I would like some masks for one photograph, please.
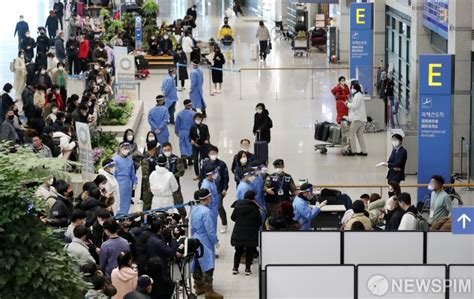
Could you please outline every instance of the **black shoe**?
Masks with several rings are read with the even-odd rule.
[[[368,156],[368,154],[366,153],[361,152],[356,154],[359,156]]]
[[[342,155],[347,156],[355,156],[356,154],[350,151],[349,151],[344,154]]]

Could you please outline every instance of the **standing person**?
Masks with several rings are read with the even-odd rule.
[[[349,88],[346,83],[346,79],[344,76],[340,76],[338,80],[338,84],[331,89],[331,93],[335,96],[336,104],[337,117],[336,120],[339,125],[344,117],[344,116],[348,116],[349,111],[345,103],[349,98],[350,94],[350,92]]]
[[[233,3],[233,9],[236,16],[237,17],[238,17],[238,13],[240,13],[242,17],[243,16],[244,16],[241,5],[241,1],[239,0],[234,0]]]
[[[193,61],[192,65],[193,69],[190,76],[191,81],[190,94],[190,98],[192,102],[194,109],[201,109],[202,117],[205,118],[207,117],[206,112],[206,104],[204,100],[203,86],[204,82],[203,73],[199,66],[199,61]]]
[[[327,201],[323,201],[319,206],[310,207],[308,202],[313,198],[313,185],[308,183],[304,183],[300,188],[298,196],[295,197],[293,201],[294,216],[294,220],[299,224],[301,230],[311,230],[311,221],[318,216],[321,211],[321,208],[327,204]]]
[[[195,176],[194,180],[199,180],[199,167],[200,163],[207,155],[208,146],[210,143],[210,137],[209,130],[207,125],[202,123],[203,117],[202,113],[196,113],[193,118],[194,120],[194,124],[190,130],[189,137],[191,141],[192,147],[192,157],[194,165],[194,169],[196,177]]]
[[[218,171],[218,175],[215,181],[217,189],[219,196],[218,209],[218,213],[221,220],[222,226],[220,233],[225,233],[227,230],[227,215],[223,203],[224,198],[226,197],[229,186],[229,176],[228,169],[226,163],[222,160],[218,159],[218,155],[219,149],[215,146],[210,146],[208,152],[208,159],[204,159],[202,165],[200,173],[200,184],[206,178],[205,169],[208,169],[209,167],[213,167]]]
[[[381,165],[388,167],[387,180],[390,181],[394,181],[398,183],[405,180],[405,167],[407,159],[407,150],[402,146],[403,138],[400,134],[394,134],[392,137],[392,144],[393,148],[390,156],[387,162],[385,162]]]
[[[142,182],[141,199],[143,203],[143,210],[150,210],[152,205],[153,194],[150,189],[150,182],[149,178],[151,174],[155,171],[156,167],[157,149],[157,140],[147,141],[146,149],[147,149],[141,162],[142,170]]]
[[[148,116],[148,121],[152,131],[154,131],[157,135],[159,145],[169,141],[169,133],[167,125],[169,120],[169,114],[168,110],[164,105],[165,99],[162,95],[158,95],[156,98],[157,105],[150,110]]]
[[[65,63],[66,61],[66,52],[64,44],[64,32],[62,31],[60,31],[57,36],[55,40],[55,50],[56,56],[59,62]]]
[[[293,179],[291,175],[285,172],[285,167],[283,159],[278,159],[274,161],[273,165],[275,168],[275,172],[270,175],[266,178],[264,192],[265,190],[265,198],[267,214],[267,217],[277,216],[279,206],[282,202],[286,201],[290,202],[291,198],[295,194],[297,189]]]
[[[176,52],[174,55],[173,60],[175,68],[177,68],[178,72],[178,76],[174,79],[176,79],[176,84],[178,87],[178,91],[181,91],[185,89],[185,81],[189,79],[187,69],[188,61],[186,55],[183,51],[183,49],[181,45],[177,45]],[[178,80],[180,81],[180,85],[178,85]]]
[[[26,72],[25,56],[24,51],[20,50],[17,57],[14,62],[15,76],[14,75],[15,96],[15,100],[17,101],[21,100],[21,96],[23,91],[25,87],[27,71]]]
[[[30,62],[34,57],[34,48],[36,47],[36,43],[34,39],[31,36],[30,31],[27,31],[25,34],[24,40],[23,38],[20,47],[20,49],[24,51],[25,55],[25,62]]]
[[[3,91],[1,93],[1,104],[0,117],[0,121],[2,124],[5,119],[5,115],[9,110],[13,110],[15,102],[11,96],[11,92],[13,88],[13,87],[10,83],[6,83],[3,87]]]
[[[150,186],[150,190],[153,194],[151,209],[155,209],[160,208],[169,207],[174,205],[173,192],[177,191],[179,186],[174,175],[166,168],[167,160],[165,156],[159,156],[157,160],[157,166],[155,170],[150,175],[149,180]],[[176,208],[167,211],[171,213],[177,212]]]
[[[116,288],[117,292],[111,299],[121,299],[128,293],[132,291],[136,288],[137,284],[138,277],[138,273],[132,269],[132,254],[128,251],[122,251],[117,258],[117,268],[113,269],[111,273],[111,279],[112,285]]]
[[[115,171],[114,175],[119,185],[120,201],[119,212],[118,210],[117,214],[125,214],[129,213],[130,205],[132,202],[132,190],[136,189],[137,183],[137,178],[135,172],[134,164],[132,160],[129,156],[130,150],[130,144],[127,142],[122,142],[119,147],[120,147],[120,154],[114,157],[115,167]]]
[[[367,122],[367,117],[365,105],[364,97],[362,93],[361,87],[358,83],[354,83],[352,86],[351,92],[353,96],[351,101],[345,101],[346,105],[349,109],[349,113],[348,118],[351,123],[350,126],[350,149],[344,153],[347,156],[367,156],[367,151],[364,136],[365,123]],[[360,152],[356,152],[357,148],[357,140],[360,147]]]
[[[53,9],[58,19],[60,24],[61,30],[63,30],[63,23],[64,9],[64,5],[60,0],[56,0],[53,6]]]
[[[443,218],[450,217],[452,212],[452,202],[450,197],[448,193],[444,190],[443,186],[445,182],[443,177],[439,175],[433,175],[429,184],[428,188],[431,192],[430,205],[429,223],[431,224]]]
[[[244,199],[245,194],[249,191],[253,191],[253,188],[252,183],[254,182],[255,178],[255,174],[256,174],[253,168],[246,168],[246,169],[242,171],[242,177],[237,187],[236,194],[236,200],[240,200]]]
[[[23,15],[20,15],[19,20],[19,22],[17,22],[14,33],[14,38],[18,33],[18,43],[19,49],[21,44],[26,37],[26,34],[29,30],[29,26],[28,24],[24,19]]]
[[[222,68],[223,66],[226,62],[224,56],[221,51],[219,47],[216,46],[214,49],[213,63],[212,66],[213,67],[211,72],[212,80],[213,84],[214,82],[214,90],[212,95],[219,94],[221,93],[221,91],[223,80],[223,73]]]
[[[231,245],[235,247],[234,262],[232,271],[234,275],[239,274],[239,266],[242,255],[245,251],[245,275],[251,275],[251,267],[253,259],[257,252],[259,228],[262,224],[262,219],[259,207],[255,200],[256,199],[256,195],[254,191],[249,191],[245,193],[244,198],[235,202],[232,206],[234,209],[232,213],[231,218],[235,223],[231,238]]]
[[[264,61],[266,60],[267,54],[268,41],[272,38],[270,38],[270,33],[267,27],[265,26],[263,21],[259,21],[259,26],[257,30],[256,37],[259,41],[260,53],[260,59]]]
[[[194,22],[196,22],[197,18],[196,4],[195,6],[195,4],[193,5],[189,8],[187,10],[186,15],[188,15],[192,17]]]
[[[88,40],[83,36],[85,35],[81,35],[79,39],[79,50],[77,54],[77,58],[79,62],[79,70],[80,72],[84,72],[87,70],[87,66],[89,54],[89,40]]]
[[[186,167],[186,161],[184,158],[180,158],[173,153],[173,148],[170,142],[163,144],[163,151],[162,156],[166,157],[167,162],[166,167],[174,176],[178,184],[178,189],[173,194],[174,204],[179,205],[183,204],[183,196],[181,192],[180,178],[184,175]],[[177,209],[179,213],[184,219],[187,215],[186,208],[182,207]]]
[[[239,165],[239,163],[241,156],[240,151],[245,151],[248,162],[252,162],[256,160],[255,155],[250,152],[251,143],[249,139],[245,138],[240,140],[240,150],[234,155],[233,160],[231,167],[231,172],[235,174],[236,169]]]
[[[53,84],[57,85],[58,86],[60,90],[61,98],[65,101],[67,98],[67,86],[68,74],[66,70],[65,71],[65,66],[63,62],[58,62],[57,67],[53,72],[52,79]]]
[[[99,258],[100,262],[100,266],[106,278],[110,278],[112,273],[113,269],[117,268],[118,264],[118,259],[119,255],[123,252],[130,251],[129,243],[123,238],[118,235],[120,227],[116,220],[112,218],[108,218],[103,224],[103,228],[105,232],[108,237],[108,240],[101,244]]]
[[[181,45],[184,53],[185,53],[186,59],[189,63],[191,60],[191,54],[193,50],[194,44],[194,42],[188,30],[185,30],[184,35],[183,39],[182,37]]]
[[[175,79],[176,77],[176,69],[171,67],[168,71],[168,75],[164,79],[161,87],[165,100],[165,105],[168,110],[169,114],[169,124],[175,124],[175,119],[174,115],[175,111],[176,103],[178,100],[176,85]]]
[[[190,220],[191,222],[191,232],[192,238],[197,238],[203,246],[203,254],[200,258],[196,258],[193,260],[192,269],[196,295],[204,295],[208,298],[222,299],[224,297],[213,290],[213,276],[215,265],[215,247],[218,246],[218,239],[216,233],[216,229],[212,219],[212,213],[209,207],[211,203],[211,193],[206,189],[200,189],[197,193],[199,204],[192,208]]]
[[[107,178],[107,182],[105,186],[106,193],[111,193],[114,198],[114,203],[112,207],[114,214],[117,214],[120,206],[120,201],[121,201],[120,197],[119,184],[117,180],[114,175],[115,173],[115,162],[111,159],[107,159],[102,162],[102,168],[98,170],[98,173],[105,176]]]
[[[192,110],[192,104],[191,100],[187,99],[183,102],[185,108],[177,114],[175,126],[175,133],[179,138],[179,144],[181,157],[185,157],[188,161],[188,166],[192,165],[192,147],[191,142],[189,137],[191,129],[194,124],[194,115],[197,113]]]
[[[54,10],[50,10],[49,15],[46,20],[45,26],[48,30],[48,34],[50,39],[54,39],[58,30],[58,18]]]
[[[215,167],[210,164],[204,171],[206,176],[202,182],[201,189],[206,189],[210,192],[211,196],[211,202],[209,207],[211,211],[212,219],[215,228],[217,232],[218,207],[219,197],[216,182],[219,174]]]
[[[256,106],[256,112],[254,116],[254,120],[253,133],[256,137],[256,141],[266,141],[270,144],[271,136],[270,129],[274,126],[271,119],[269,116],[269,112],[263,103],[258,103]]]
[[[68,73],[71,74],[78,74],[79,72],[79,68],[77,54],[79,50],[79,44],[76,38],[76,35],[70,35],[68,40],[66,43],[66,51],[67,57]]]
[[[44,27],[38,27],[38,31],[40,35],[38,36],[36,41],[37,49],[37,57],[40,56],[44,59],[45,59],[46,55],[50,48],[50,43],[48,38],[46,35],[46,28]]]
[[[18,134],[14,125],[14,120],[15,116],[13,110],[9,109],[4,115],[5,119],[2,124],[1,131],[0,140],[5,141],[10,141],[12,146],[13,145],[17,143],[20,139]]]

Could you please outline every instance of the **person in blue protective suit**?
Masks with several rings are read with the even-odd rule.
[[[180,149],[181,157],[186,157],[188,161],[188,166],[192,165],[192,146],[191,141],[189,137],[191,128],[194,126],[194,116],[196,112],[192,110],[192,104],[191,100],[187,99],[183,102],[185,108],[178,113],[176,118],[175,127],[175,133],[179,138],[179,145]]]
[[[114,175],[118,183],[120,196],[120,202],[119,209],[117,214],[128,214],[132,200],[132,190],[136,189],[137,183],[137,179],[134,166],[133,160],[129,157],[130,151],[130,144],[127,142],[121,142],[119,146],[120,150],[118,155],[114,157],[115,167],[115,171]]]
[[[211,193],[212,199],[211,204],[210,202],[209,208],[211,209],[213,222],[216,229],[217,230],[218,207],[219,195],[216,183],[219,174],[215,166],[210,165],[205,169],[204,169],[206,176],[201,185],[201,189],[207,189]]]
[[[317,206],[311,207],[308,202],[313,196],[313,188],[312,184],[304,183],[300,188],[298,196],[295,197],[293,201],[294,216],[294,220],[300,224],[300,230],[310,230],[311,226],[311,221],[318,216],[320,212],[322,207],[326,205],[327,201],[324,201]]]
[[[199,67],[199,62],[193,60],[192,65],[193,68],[190,75],[191,86],[190,87],[190,98],[192,102],[195,109],[200,109],[205,119],[207,117],[206,112],[206,104],[204,100],[203,93],[203,86],[204,80],[202,71]]]
[[[218,159],[218,155],[219,149],[215,146],[211,145],[208,150],[208,156],[210,157],[203,160],[199,177],[201,185],[206,176],[205,171],[209,166],[214,166],[218,172],[219,175],[215,181],[217,188],[219,196],[218,211],[220,219],[221,217],[222,228],[219,233],[225,233],[227,230],[227,215],[223,203],[224,198],[227,194],[227,191],[229,187],[229,179],[228,168],[226,164],[223,160]]]
[[[168,109],[164,105],[165,99],[162,95],[156,96],[157,105],[150,110],[148,116],[148,121],[150,125],[152,131],[154,131],[157,135],[159,145],[169,141],[169,134],[167,126],[169,118],[169,114]]]
[[[165,98],[165,105],[168,110],[169,114],[169,120],[170,124],[175,124],[175,119],[174,115],[175,111],[176,103],[178,100],[176,84],[175,85],[176,69],[171,67],[168,71],[168,76],[165,77],[162,84],[161,89]]]
[[[238,186],[237,185],[236,196],[236,200],[241,200],[245,197],[244,196],[247,191],[253,191],[252,183],[255,179],[255,175],[256,175],[255,171],[251,168],[245,168],[243,172],[243,177]]]
[[[209,207],[212,203],[211,193],[206,189],[201,189],[196,193],[200,203],[193,207],[192,206],[190,220],[191,224],[191,237],[199,240],[203,246],[203,255],[199,258],[194,258],[192,266],[192,270],[194,281],[194,286],[196,295],[205,295],[205,298],[224,298],[221,294],[216,293],[213,288],[213,274],[215,266],[215,247],[219,247],[216,231],[212,218],[212,212]]]
[[[263,221],[265,221],[266,217],[265,199],[264,194],[264,186],[266,178],[269,175],[266,173],[266,169],[267,169],[265,164],[261,164],[257,161],[253,163],[252,162],[252,167],[256,173],[255,178],[251,184],[254,192],[256,193],[256,198],[255,202],[259,205],[262,216]]]

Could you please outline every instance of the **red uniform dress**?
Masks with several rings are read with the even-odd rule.
[[[337,84],[336,86],[331,89],[331,93],[335,96],[336,102],[336,106],[337,116],[336,120],[338,124],[340,124],[343,118],[343,117],[348,115],[348,109],[345,104],[344,102],[349,98],[350,93],[349,89],[347,85],[344,85],[344,89],[340,84]]]

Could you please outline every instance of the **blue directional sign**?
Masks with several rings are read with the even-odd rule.
[[[452,213],[452,234],[474,234],[474,206],[469,208],[453,208]]]
[[[135,19],[135,44],[136,48],[141,48],[142,42],[142,20],[140,16],[137,16]]]

